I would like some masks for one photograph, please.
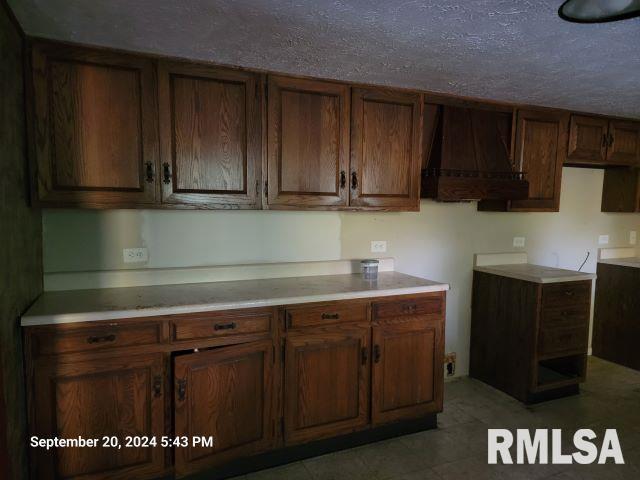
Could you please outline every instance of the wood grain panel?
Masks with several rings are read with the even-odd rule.
[[[640,371],[640,350],[637,343],[640,338],[640,297],[637,292],[640,284],[640,269],[606,264],[598,263],[595,297],[593,336],[592,347],[594,356],[635,369]]]
[[[588,164],[604,164],[607,156],[607,138],[609,122],[606,118],[575,115],[571,115],[568,146],[568,153],[565,162],[571,164],[571,163]]]
[[[268,204],[275,206],[346,206],[348,200],[346,180],[348,168],[349,134],[349,87],[343,84],[270,76],[268,87]]]
[[[214,436],[214,444],[210,447],[199,447],[176,448],[176,473],[183,475],[222,463],[240,456],[255,454],[270,447],[275,434],[272,416],[272,353],[273,345],[271,341],[262,341],[179,356],[175,358],[175,429],[177,435],[196,436]]]
[[[286,325],[287,330],[305,327],[328,325],[333,323],[358,322],[365,322],[369,321],[369,307],[368,303],[356,302],[346,302],[334,302],[329,304],[288,308],[285,313]]]
[[[610,123],[609,132],[611,136],[611,142],[607,154],[607,159],[608,163],[620,165],[640,166],[640,123],[612,120]]]
[[[607,168],[604,174],[603,189],[601,207],[601,212],[624,212],[629,213],[640,212],[640,169],[634,168]]]
[[[412,317],[412,319],[373,327],[372,368],[372,423],[377,424],[413,417],[415,418],[442,410],[442,393],[443,375],[442,362],[444,351],[443,318]]]
[[[126,436],[160,436],[164,434],[164,400],[165,380],[162,354],[131,356],[102,359],[98,362],[92,361],[65,363],[50,361],[39,363],[35,370],[35,389],[33,393],[36,407],[36,420],[31,426],[33,434],[44,437],[75,438],[79,436],[86,438],[101,438],[105,436],[115,436],[123,443]],[[93,478],[97,479],[152,478],[160,475],[164,468],[164,454],[162,448],[71,448],[54,449],[50,451],[39,449],[33,451],[35,461],[34,478],[45,479]]]
[[[291,444],[333,436],[357,430],[367,425],[368,413],[369,358],[367,354],[370,338],[370,329],[341,327],[335,326],[332,331],[314,331],[288,334],[285,344],[285,383],[284,387],[285,443]]]
[[[530,111],[520,110],[518,113],[516,141],[516,155],[515,159],[518,170],[525,172],[529,185],[529,198],[525,200],[515,200],[510,203],[509,210],[514,211],[558,211],[560,202],[560,192],[562,173],[562,167],[566,154],[567,133],[569,121],[567,113],[551,111]]]
[[[258,208],[260,203],[259,190],[261,161],[260,80],[258,75],[246,72],[183,63],[159,62],[159,90],[163,199],[165,203],[191,204],[206,208]]]
[[[157,197],[157,185],[153,177],[157,168],[158,148],[157,113],[154,67],[151,60],[127,55],[56,45],[38,44],[33,48],[32,65],[34,98],[35,146],[38,168],[38,192],[40,201],[47,205],[75,205],[84,207],[127,206],[131,204],[153,204]]]
[[[351,205],[386,207],[402,207],[408,209],[417,209],[419,202],[420,174],[422,138],[422,95],[370,89],[353,89],[351,153]]]

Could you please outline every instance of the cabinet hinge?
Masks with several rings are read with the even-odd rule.
[[[265,78],[264,85],[264,96],[265,102],[268,101],[268,82]]]
[[[281,361],[284,363],[286,348],[284,342],[281,347]]]
[[[264,185],[264,195],[267,196],[268,196],[268,181],[265,180]]]
[[[274,364],[275,366],[276,360],[276,349],[275,345],[272,345],[272,364]]]
[[[284,417],[281,417],[280,422],[280,427],[282,436],[284,436],[285,432],[285,422]]]

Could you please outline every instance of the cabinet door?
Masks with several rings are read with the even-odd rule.
[[[608,150],[608,163],[619,165],[628,165],[635,166],[640,165],[640,123],[617,121],[611,121],[609,130],[610,136],[610,142]]]
[[[45,438],[57,437],[62,438],[100,438],[100,446],[93,448],[60,448],[47,451],[39,448],[31,451],[34,456],[34,479],[76,479],[155,478],[161,475],[164,468],[164,451],[160,446],[148,448],[128,448],[124,446],[126,436],[154,436],[159,440],[165,434],[164,411],[165,373],[162,353],[143,356],[124,356],[66,363],[50,360],[36,364],[33,390],[34,419],[31,423],[33,435]],[[105,436],[118,438],[123,448],[104,448],[101,441]]]
[[[370,333],[370,328],[353,328],[349,329],[333,327],[333,331],[291,333],[287,335],[285,352],[284,401],[285,441],[287,445],[348,433],[366,427],[368,420],[369,363],[368,353]]]
[[[160,117],[162,171],[162,202],[192,205],[213,208],[259,208],[259,189],[261,162],[261,120],[259,76],[251,73],[183,63],[160,62],[158,72],[158,86]]]
[[[33,141],[38,167],[37,189],[40,201],[47,205],[72,205],[84,207],[123,207],[154,203],[157,195],[156,173],[158,154],[157,113],[155,73],[151,60],[127,55],[56,45],[34,45],[32,60],[34,97],[34,114]]]
[[[213,437],[213,445],[191,445],[185,448],[179,447],[175,448],[175,464],[176,472],[183,475],[226,462],[237,457],[250,455],[267,449],[272,445],[275,427],[272,411],[272,394],[273,346],[271,340],[224,347],[176,357],[174,366],[175,374],[174,394],[175,398],[175,435],[185,436],[190,440],[195,437]]]
[[[410,210],[417,210],[419,206],[419,199],[422,132],[422,105],[421,95],[374,89],[353,89],[352,108],[350,198],[350,205]]]
[[[629,213],[640,212],[640,169],[636,168],[607,168],[604,172],[604,176],[601,209],[602,212],[624,212]]]
[[[271,76],[268,82],[268,202],[270,206],[345,206],[348,200],[347,179],[349,143],[349,87],[342,84]]]
[[[510,202],[510,211],[559,211],[562,168],[566,155],[567,135],[569,120],[567,113],[550,111],[528,111],[522,110],[518,112],[516,140],[516,165],[520,171],[524,172],[529,183],[529,198]]]
[[[571,115],[567,157],[566,161],[569,163],[584,163],[605,164],[607,155],[607,138],[609,121],[604,118],[575,115]]]
[[[409,418],[414,418],[441,411],[443,400],[443,368],[444,348],[443,321],[438,317],[424,317],[422,318],[379,325],[373,328],[372,375],[372,423],[379,424]]]

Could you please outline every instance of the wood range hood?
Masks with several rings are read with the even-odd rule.
[[[422,197],[445,201],[504,200],[515,200],[528,198],[529,185],[525,178],[525,173],[515,165],[513,153],[514,114],[510,111],[501,111],[445,105],[425,104],[424,127],[423,125],[424,153],[422,175]]]

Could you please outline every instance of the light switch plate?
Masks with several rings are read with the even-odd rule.
[[[600,235],[598,241],[598,242],[600,245],[604,245],[609,243],[609,235]]]
[[[637,241],[637,235],[636,231],[630,231],[629,234],[629,244],[631,245],[635,245]]]
[[[148,252],[147,248],[143,247],[137,248],[129,248],[123,249],[123,255],[124,263],[143,263],[148,261]]]
[[[525,237],[513,237],[513,247],[516,247],[521,248],[525,247]]]
[[[385,241],[371,241],[371,253],[383,253],[387,251],[387,242]]]

